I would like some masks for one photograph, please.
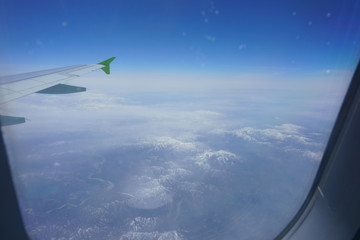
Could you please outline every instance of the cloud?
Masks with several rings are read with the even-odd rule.
[[[304,128],[304,127],[288,123],[280,125],[273,127],[276,129],[284,133],[291,134],[298,134],[300,130],[303,130]]]
[[[305,151],[303,151],[303,156],[316,160],[320,161],[322,159],[323,153],[324,152],[314,152],[307,150]]]
[[[238,48],[240,49],[238,50],[242,50],[247,48],[248,47],[244,44],[240,44]]]
[[[163,137],[156,137],[148,138],[150,139],[144,141],[143,144],[153,146],[154,150],[157,151],[162,150],[181,151],[185,151],[189,152],[198,151],[199,148],[201,148],[201,144],[196,142],[189,142],[181,141],[171,137],[165,136]]]
[[[230,135],[235,136],[244,140],[249,143],[258,144],[271,147],[277,149],[282,152],[287,153],[292,152],[297,154],[293,156],[301,156],[315,160],[320,160],[322,156],[322,152],[324,147],[323,141],[321,138],[324,136],[315,133],[307,132],[305,128],[301,126],[293,124],[287,123],[286,124],[276,125],[272,127],[266,128],[243,127],[243,128],[233,130],[229,130],[217,129],[211,132],[212,134],[219,135]]]
[[[67,142],[63,140],[58,140],[60,141],[56,141],[48,143],[47,146],[52,147],[52,146],[56,146],[65,145]]]
[[[320,161],[322,159],[323,153],[322,151],[313,151],[306,149],[305,150],[298,148],[290,146],[287,146],[282,148],[282,150],[285,152],[295,152],[306,158],[312,159],[318,161]]]
[[[190,176],[191,176],[192,172],[191,171],[180,167],[176,168],[176,166],[169,167],[171,168],[160,167],[160,169],[157,169],[152,168],[153,173],[158,174],[159,174],[159,180],[163,185],[167,185],[171,184],[175,181],[183,180]],[[174,162],[166,162],[166,165],[175,165]],[[156,165],[155,168],[157,167]]]
[[[90,110],[111,109],[119,107],[121,103],[125,103],[127,100],[126,98],[119,96],[107,96],[103,94],[97,93],[93,93],[91,94],[84,94],[80,96],[80,101],[84,99],[84,103],[77,106],[78,108]]]
[[[134,175],[132,179],[128,181],[129,183],[128,187],[125,189],[125,193],[131,196],[127,201],[127,205],[134,208],[141,209],[154,209],[159,208],[171,202],[172,202],[172,198],[170,194],[168,189],[161,184],[160,180],[146,175]]]
[[[242,138],[245,140],[261,144],[273,144],[275,140],[275,142],[285,142],[291,140],[305,145],[314,143],[311,140],[300,132],[305,128],[300,126],[288,123],[286,124],[278,125],[271,128],[261,129],[250,127],[245,127],[237,130],[229,131],[227,132]]]
[[[67,27],[68,23],[67,21],[63,21],[61,24],[62,27]]]
[[[310,132],[304,127],[295,124],[285,123],[286,124],[276,125],[271,127],[265,128],[244,127],[239,129],[230,130],[218,129],[211,131],[211,134],[218,135],[222,135],[223,137],[232,136],[242,139],[249,143],[262,145],[268,147],[270,147],[279,151],[277,156],[291,156],[291,158],[302,158],[311,159],[317,161],[321,161],[327,138],[326,133],[316,133]],[[279,152],[288,153],[293,153],[290,155],[284,155]],[[255,147],[260,153],[259,147]],[[200,160],[199,163],[203,163]]]
[[[155,209],[173,203],[173,195],[179,187],[185,192],[190,193],[201,190],[204,186],[194,188],[193,181],[200,175],[206,174],[211,174],[212,177],[225,176],[228,168],[239,162],[240,158],[234,153],[224,150],[214,150],[205,145],[194,140],[182,140],[165,136],[163,137],[154,137],[138,143],[137,147],[143,151],[144,149],[149,152],[148,158],[146,166],[142,166],[131,176],[127,179],[123,194],[128,195],[127,205],[134,208],[143,209]]]
[[[180,234],[175,231],[163,232],[153,231],[155,232],[134,232],[132,231],[125,234],[120,237],[120,240],[130,240],[149,239],[168,240],[180,240],[184,239]]]
[[[205,35],[205,38],[209,41],[214,41],[217,39],[213,36],[207,35]]]
[[[206,170],[210,170],[218,168],[215,166],[219,166],[226,167],[233,165],[237,160],[238,162],[239,158],[236,154],[223,150],[216,151],[208,150],[198,154],[195,158],[195,164],[201,167]]]
[[[128,225],[134,232],[147,231],[155,229],[156,226],[158,225],[159,217],[135,217],[134,219],[130,221]]]

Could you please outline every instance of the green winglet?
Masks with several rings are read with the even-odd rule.
[[[110,64],[115,58],[116,57],[111,57],[113,58],[110,58],[106,60],[99,63],[98,64],[106,66],[101,68],[106,74],[110,74]]]

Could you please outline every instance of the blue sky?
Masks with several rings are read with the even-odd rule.
[[[57,66],[96,62],[116,55],[118,63],[113,67],[122,71],[195,72],[243,73],[285,69],[289,72],[311,72],[329,69],[349,70],[355,67],[360,45],[360,26],[355,23],[360,22],[359,6],[354,6],[356,1],[339,2],[335,1],[313,1],[306,3],[302,1],[278,1],[274,3],[267,1],[162,1],[155,1],[78,1],[39,1],[29,2],[5,1],[1,3],[0,43],[2,55],[1,64],[35,64]]]

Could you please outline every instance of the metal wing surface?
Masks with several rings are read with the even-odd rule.
[[[74,86],[63,84],[68,81],[84,74],[89,73],[98,69],[102,69],[106,74],[110,74],[110,63],[116,58],[114,57],[97,64],[84,64],[46,70],[15,75],[0,77],[0,104],[2,104],[33,93],[62,94],[86,91],[86,88]],[[0,115],[0,120],[2,125],[10,125],[25,122],[24,118],[15,117]]]

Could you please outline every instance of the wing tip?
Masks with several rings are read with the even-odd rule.
[[[117,57],[112,57],[99,63],[97,64],[102,65],[103,65],[105,66],[101,68],[106,74],[110,74],[110,63]]]

